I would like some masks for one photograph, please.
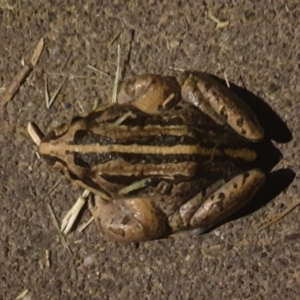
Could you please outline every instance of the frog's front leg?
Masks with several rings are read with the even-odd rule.
[[[169,229],[166,216],[160,211],[153,206],[150,199],[141,197],[119,199],[108,202],[101,199],[96,195],[94,201],[89,201],[89,208],[93,216],[100,231],[105,239],[117,242],[130,243],[156,239],[165,236],[169,231]]]
[[[198,228],[199,232],[203,232],[213,227],[241,208],[254,196],[265,180],[265,175],[260,169],[253,169],[238,175],[222,186],[218,185],[211,190],[210,194],[204,196],[202,192],[181,206],[169,219],[169,224],[173,231],[174,232],[185,229],[191,229]]]
[[[181,89],[182,98],[196,106],[206,114],[210,116],[216,123],[221,124],[227,123],[230,127],[240,135],[251,141],[257,142],[264,138],[264,132],[255,115],[251,109],[235,94],[231,92],[229,88],[225,87],[212,77],[206,74],[198,74],[195,76],[190,73],[183,73],[178,79]]]

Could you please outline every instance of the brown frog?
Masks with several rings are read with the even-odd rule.
[[[89,205],[92,214],[103,236],[107,239],[119,242],[138,242],[165,237],[180,231],[197,229],[200,233],[216,225],[243,206],[253,197],[265,180],[265,176],[261,169],[250,168],[258,155],[251,148],[252,142],[258,142],[263,139],[264,133],[255,115],[238,96],[206,74],[195,75],[186,72],[177,78],[154,75],[144,75],[126,80],[122,86],[118,95],[118,103],[104,106],[84,117],[75,117],[70,124],[55,129],[43,139],[39,146],[39,153],[52,165],[60,170],[73,181],[92,192],[95,197]]]

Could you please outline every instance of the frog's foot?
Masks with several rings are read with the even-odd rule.
[[[148,240],[152,240],[163,236],[168,229],[166,217],[157,209],[153,206],[149,198],[124,198],[108,202],[101,199],[96,195],[94,201],[89,201],[89,208],[100,231],[105,239],[117,242],[129,243],[136,242],[140,242]]]
[[[174,223],[170,222],[170,225],[173,229],[175,231],[180,229],[179,220],[182,222],[182,227],[189,229],[199,228],[199,231],[203,232],[213,227],[241,208],[254,196],[265,180],[265,175],[260,169],[252,169],[252,170],[238,175],[225,184],[220,187],[220,183],[216,186],[217,190],[213,191],[209,196],[203,199],[203,194],[197,195],[186,203],[180,207],[179,211],[174,216]]]
[[[139,109],[145,112],[150,113],[155,113],[162,109],[164,109],[176,105],[180,100],[180,87],[178,83],[174,77],[170,77],[158,75],[150,74],[141,75],[134,78],[130,78],[124,81],[119,92],[117,102],[120,104],[129,103],[135,106]]]
[[[235,94],[209,75],[202,73],[195,76],[190,73],[183,73],[178,79],[178,81],[181,86],[181,93],[184,100],[193,104],[214,120],[218,124],[227,124],[240,135],[251,141],[256,142],[262,140],[264,136],[264,132],[255,115],[251,109]]]

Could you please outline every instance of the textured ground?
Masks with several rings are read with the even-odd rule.
[[[101,1],[86,0],[83,5],[72,1],[43,1],[18,1],[0,0],[0,87],[9,83],[21,66],[21,60],[30,58],[35,45],[41,37],[45,37],[46,43],[41,59],[16,96],[5,108],[0,110],[1,143],[0,168],[1,205],[0,216],[0,295],[0,299],[13,299],[25,289],[29,290],[25,299],[267,299],[299,299],[300,287],[300,231],[299,209],[294,210],[279,223],[259,233],[257,229],[270,216],[278,213],[297,200],[300,186],[299,173],[300,126],[299,111],[300,5],[295,1],[149,1],[147,5],[140,1]],[[167,73],[173,68],[200,70],[224,78],[224,71],[231,82],[246,89],[263,100],[257,113],[266,128],[267,136],[274,138],[285,159],[276,164],[277,172],[271,177],[263,192],[255,200],[251,213],[231,221],[205,235],[194,237],[188,236],[144,243],[138,247],[118,245],[100,240],[94,224],[82,233],[74,232],[67,236],[73,256],[64,249],[59,240],[46,204],[50,203],[58,219],[61,220],[81,191],[37,159],[33,142],[29,138],[25,129],[28,121],[34,121],[45,131],[81,112],[90,110],[96,100],[109,102],[117,63],[117,45],[122,42],[121,65],[124,63],[132,39],[132,50],[126,76],[148,72]],[[63,78],[56,73],[70,75],[62,88],[64,98],[60,96],[48,111],[45,106],[44,77],[47,73],[50,93],[54,91]],[[231,23],[223,29],[216,29],[216,23],[209,18],[209,13]],[[45,254],[46,249],[51,252],[51,266],[47,268]],[[60,183],[49,197],[45,197],[59,178]],[[86,65],[91,65],[103,71],[102,73],[92,71]],[[90,218],[87,211],[83,214],[81,223]],[[64,62],[70,53],[70,58],[64,67]],[[276,112],[283,122],[277,120]]]

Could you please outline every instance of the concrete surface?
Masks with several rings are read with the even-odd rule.
[[[260,232],[258,228],[270,217],[280,212],[299,199],[299,132],[300,88],[299,84],[300,54],[300,5],[295,1],[149,1],[105,1],[86,0],[83,5],[76,1],[19,1],[0,0],[0,86],[10,83],[13,77],[21,67],[22,58],[29,59],[36,44],[42,36],[46,39],[45,49],[37,66],[27,79],[14,99],[1,112],[0,198],[1,202],[0,219],[0,299],[14,299],[24,290],[29,289],[25,299],[247,299],[300,299],[300,259],[299,208],[295,209],[280,222]],[[50,203],[58,219],[61,220],[81,191],[35,156],[35,147],[25,129],[28,121],[35,121],[44,132],[83,111],[88,112],[96,101],[110,101],[117,59],[117,43],[123,43],[120,66],[124,65],[131,40],[131,55],[125,76],[149,72],[158,73],[170,73],[170,68],[189,69],[208,72],[224,79],[224,71],[229,80],[262,99],[267,107],[272,108],[282,121],[280,125],[284,133],[280,139],[279,130],[264,110],[257,111],[267,129],[267,134],[277,140],[276,145],[284,157],[275,167],[278,171],[255,201],[254,209],[204,235],[180,237],[144,243],[138,247],[131,245],[119,245],[101,240],[94,224],[81,233],[75,231],[67,236],[73,253],[72,257],[61,245],[46,204]],[[44,77],[47,73],[49,90],[52,94],[64,77],[55,74],[70,74],[59,97],[50,109],[46,109],[44,91]],[[230,23],[226,28],[218,29],[209,14]],[[46,250],[50,251],[51,267],[46,266]],[[80,225],[90,217],[87,209],[82,215]],[[93,72],[86,65],[91,65],[106,73]],[[58,180],[62,180],[48,198],[48,193]],[[64,68],[60,70],[69,53],[70,57]]]

